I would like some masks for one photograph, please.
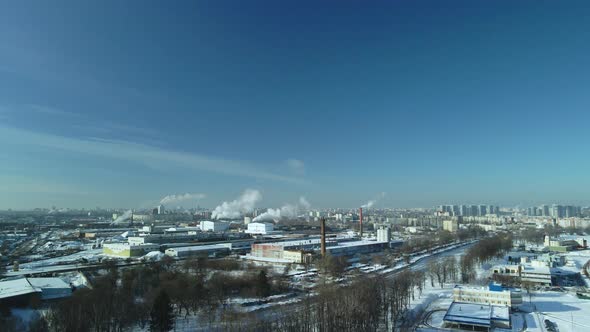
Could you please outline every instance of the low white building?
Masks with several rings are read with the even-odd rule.
[[[226,231],[229,227],[229,223],[225,222],[217,221],[203,221],[200,223],[200,227],[202,231],[221,232]]]
[[[131,257],[137,257],[142,256],[152,251],[159,251],[160,246],[156,244],[144,243],[140,244],[126,243],[104,243],[103,246],[103,254],[108,256],[128,258]]]
[[[270,233],[274,231],[274,227],[273,224],[267,223],[259,223],[255,222],[253,223],[249,223],[248,226],[247,230],[244,232],[251,234],[266,234]]]
[[[521,264],[517,265],[505,265],[497,266],[493,268],[493,273],[502,276],[506,276],[516,278],[520,278],[521,281],[529,282],[537,284],[551,286],[552,284],[552,275],[551,268],[544,266],[539,267],[533,266],[529,264]]]
[[[515,307],[521,305],[523,301],[521,292],[516,290],[509,290],[503,289],[501,285],[496,285],[492,284],[487,287],[474,287],[456,286],[453,290],[453,298],[455,302],[483,304],[500,305],[511,307]]]

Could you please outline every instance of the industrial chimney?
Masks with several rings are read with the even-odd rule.
[[[321,221],[321,253],[324,258],[326,255],[326,243],[325,218],[322,217],[320,223]]]
[[[363,212],[362,208],[363,207],[359,208],[359,212],[360,220],[359,219],[360,237],[362,241],[363,233]]]

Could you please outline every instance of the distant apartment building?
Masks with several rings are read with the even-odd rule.
[[[456,220],[444,220],[443,223],[443,230],[450,231],[448,232],[454,233],[458,231],[458,221]]]
[[[389,227],[382,227],[377,230],[377,241],[380,242],[385,242],[389,243],[391,240],[391,232]]]
[[[491,214],[499,214],[499,207],[494,205],[485,205],[440,205],[436,208],[439,215],[458,216],[470,217],[485,216]]]

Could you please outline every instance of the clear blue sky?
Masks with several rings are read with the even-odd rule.
[[[169,194],[205,193],[200,205],[212,207],[250,187],[261,191],[264,198],[260,205],[272,207],[306,196],[313,207],[354,207],[387,192],[376,206],[409,207],[449,203],[479,203],[518,204],[564,202],[588,203],[590,190],[589,161],[590,125],[590,4],[586,1],[223,1],[17,1],[0,6],[0,208],[60,207],[143,207]]]

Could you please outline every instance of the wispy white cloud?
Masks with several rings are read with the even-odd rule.
[[[228,175],[249,177],[305,185],[306,181],[299,177],[287,176],[267,171],[260,166],[246,162],[226,159],[185,152],[171,150],[134,142],[100,139],[84,139],[60,136],[14,128],[4,126],[0,126],[0,140],[14,144],[40,147],[50,149],[65,151],[72,153],[91,155],[139,163],[154,169],[172,171],[181,168],[192,170],[215,172]]]
[[[28,109],[32,111],[37,113],[44,114],[52,116],[69,117],[74,117],[78,118],[82,116],[81,114],[67,111],[60,109],[48,106],[42,105],[33,104],[31,105],[26,105],[26,109]]]
[[[300,174],[300,175],[305,173],[305,165],[303,161],[296,159],[292,158],[285,161],[290,170],[296,174]]]

